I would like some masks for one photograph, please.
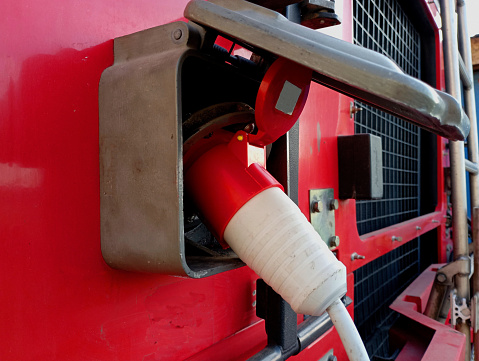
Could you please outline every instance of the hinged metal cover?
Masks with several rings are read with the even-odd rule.
[[[453,140],[463,140],[469,132],[470,127],[469,120],[456,100],[448,94],[436,90],[424,83],[403,73],[392,61],[385,56],[375,52],[326,35],[289,21],[281,15],[275,12],[242,0],[192,0],[185,10],[185,17],[199,24],[254,47],[292,60],[313,70],[313,80],[337,91],[346,94],[411,122],[434,133]]]

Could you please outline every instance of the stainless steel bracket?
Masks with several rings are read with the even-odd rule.
[[[334,197],[334,189],[314,189],[309,191],[310,205],[310,216],[311,224],[331,250],[339,246],[339,238],[335,234],[335,211],[338,207],[338,202]]]
[[[289,21],[281,15],[273,11],[242,0],[192,0],[185,9],[185,17],[198,24],[244,44],[261,54],[267,52],[289,59],[313,70],[313,81],[355,98],[404,119],[441,136],[454,140],[463,140],[469,132],[470,126],[469,120],[459,103],[450,95],[434,89],[421,81],[403,73],[395,63],[381,54],[326,35]]]
[[[460,319],[464,322],[469,319],[471,319],[471,310],[468,306],[465,298],[459,301],[462,302],[459,304],[458,300],[455,289],[450,295],[451,309],[451,324],[455,326],[457,324],[457,320]]]

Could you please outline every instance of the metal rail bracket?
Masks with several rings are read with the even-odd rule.
[[[459,274],[471,276],[473,272],[473,263],[469,257],[462,257],[448,264],[437,271],[436,280],[440,283],[444,285],[453,285],[453,280],[455,276]]]
[[[456,294],[456,291],[452,291],[450,295],[451,309],[451,324],[455,326],[457,324],[457,320],[460,319],[464,322],[469,319],[471,319],[471,309],[468,307],[467,302],[465,298],[462,299],[460,305]]]

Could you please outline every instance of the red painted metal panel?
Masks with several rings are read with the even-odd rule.
[[[221,341],[202,351],[187,360],[190,361],[200,361],[204,360],[213,361],[221,361],[225,360],[236,361],[240,361],[249,358],[267,346],[266,341],[263,321],[261,321]],[[298,355],[291,358],[291,360],[307,360],[316,361],[323,355],[332,349],[334,350],[334,355],[340,360],[347,360],[347,356],[337,333],[333,327],[314,343],[307,348]],[[352,272],[347,278],[348,293],[353,299],[354,295],[353,285],[354,283]],[[351,316],[353,315],[354,301],[347,308]],[[238,352],[233,352],[232,350],[238,350]]]
[[[265,343],[264,332],[255,315],[253,290],[256,277],[247,267],[206,279],[192,280],[157,275],[137,274],[113,270],[104,263],[100,252],[98,141],[98,83],[102,71],[113,63],[113,51],[111,39],[181,18],[186,1],[99,1],[86,4],[78,1],[49,1],[7,0],[2,3],[0,62],[3,73],[0,83],[0,204],[1,263],[0,360],[171,360],[187,358],[233,335],[246,334],[246,339],[227,347],[228,355],[242,355],[246,352],[252,353],[258,348],[246,341],[254,338],[260,345]],[[303,354],[304,359],[318,359],[326,344],[318,343]],[[337,336],[328,336],[328,346],[340,344]],[[340,359],[345,357],[343,351],[337,351]],[[205,360],[213,356],[206,350]],[[350,276],[349,289],[352,295],[352,280]]]
[[[1,286],[0,301],[0,360],[130,360],[183,359],[256,322],[252,293],[256,276],[246,268],[202,280],[187,280],[164,276],[128,273],[111,269],[103,261],[100,249],[98,139],[98,84],[101,72],[113,62],[113,51],[111,39],[180,18],[187,1],[100,1],[87,3],[69,0],[61,1],[7,1],[0,6],[2,14],[0,52],[0,184]]]
[[[423,314],[436,273],[436,270],[442,265],[431,265],[392,303],[391,308],[407,318],[408,329],[401,328],[392,332],[392,338],[402,339],[404,346],[396,360],[407,361],[421,360],[426,361],[446,360],[455,361],[464,360],[465,344],[465,336],[451,327],[443,324],[428,317]],[[414,334],[414,329],[421,329],[422,333]]]
[[[350,103],[352,99],[316,84],[312,84],[307,104],[300,119],[300,152],[299,175],[299,206],[305,214],[309,214],[309,207],[308,190],[318,188],[334,188],[335,197],[338,197],[338,176],[337,135],[343,135],[354,134],[354,119],[350,112]],[[339,259],[347,266],[348,273],[435,228],[439,227],[438,237],[439,259],[444,263],[446,255],[445,219],[447,204],[446,195],[444,191],[444,168],[443,161],[445,146],[443,138],[438,137],[437,177],[438,187],[438,202],[435,212],[371,233],[359,236],[356,225],[356,200],[339,200],[339,208],[336,212],[336,232],[342,242],[336,251]],[[343,23],[338,34],[343,40],[352,42],[352,0],[345,0],[343,8]],[[433,6],[423,1],[426,13],[435,31],[436,49],[440,49],[439,29],[435,20],[437,17]],[[443,85],[443,68],[438,57],[437,64],[437,78],[438,84]],[[350,256],[354,253],[364,255],[365,259],[352,261]],[[393,236],[401,238],[401,242],[392,241]]]
[[[263,326],[255,315],[253,289],[257,276],[246,267],[202,280],[189,280],[165,276],[129,273],[111,269],[102,261],[100,248],[98,143],[98,83],[102,71],[113,63],[113,38],[180,19],[187,0],[140,1],[106,0],[85,3],[73,0],[54,1],[4,0],[1,5],[0,80],[0,250],[2,257],[0,283],[0,360],[114,360],[215,359],[241,359],[261,348],[265,342]],[[337,195],[337,134],[353,134],[353,122],[349,114],[350,99],[314,83],[300,125],[299,205],[305,214],[309,213],[308,190],[314,188],[334,188]],[[421,224],[423,233],[432,227],[436,213],[389,230],[383,234],[359,238],[356,230],[355,201],[342,201],[336,216],[336,228],[342,241],[338,254],[350,272],[362,263],[351,264],[350,253],[364,253],[369,261],[398,246],[387,239],[391,234],[403,237],[403,243],[416,236],[415,226]],[[296,359],[316,360],[333,346],[339,360],[347,359],[336,332],[331,331]],[[350,0],[344,0],[342,38],[352,41],[352,9]],[[351,273],[348,277],[348,296],[354,297]],[[439,185],[443,179],[442,167],[438,167]],[[442,141],[438,154],[440,160],[445,147]],[[445,200],[441,192],[442,206]]]

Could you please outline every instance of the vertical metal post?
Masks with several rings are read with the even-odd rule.
[[[464,62],[467,74],[472,81],[473,79],[471,48],[470,39],[468,34],[466,8],[464,0],[457,0],[458,26],[458,32],[459,50]],[[468,159],[477,165],[479,160],[478,151],[478,139],[474,87],[472,83],[472,86],[464,89],[464,100],[465,110],[470,120],[471,128],[468,138]],[[479,194],[479,174],[469,173],[470,188],[469,186],[471,208],[473,211],[473,230],[472,235],[474,247],[474,266],[479,266],[479,234],[478,230],[479,226],[476,222],[478,220]],[[479,269],[475,267],[476,271],[473,276],[473,294],[479,293]],[[474,360],[479,361],[479,336],[476,332],[474,335]]]
[[[479,245],[477,239],[479,239],[479,207],[472,208],[473,214],[472,213],[473,227],[473,237],[477,241],[474,241],[474,265],[475,269],[473,281],[473,285],[474,295],[478,291],[478,287],[479,259],[478,254],[479,256]],[[474,342],[473,340],[474,348],[474,361],[479,361],[479,336],[476,331],[477,318],[473,315],[476,322],[473,324],[474,332]],[[471,312],[476,312],[473,308]]]
[[[452,190],[452,216],[454,251],[454,256],[455,260],[468,255],[468,238],[467,215],[465,164],[464,142],[458,141],[450,141],[450,147]],[[455,15],[455,8],[453,0],[440,0],[442,23],[444,58],[446,88],[447,92],[456,98],[461,104],[461,90],[459,68],[457,31]],[[469,276],[460,274],[455,277],[455,284],[457,292],[457,297],[462,300],[464,297],[468,303],[470,296],[469,287]],[[455,328],[466,336],[466,349],[465,360],[470,360],[470,328],[467,322],[458,322]]]
[[[474,90],[474,86],[464,89],[464,98],[465,110],[470,120],[471,129],[468,138],[468,159],[472,162],[477,164],[479,160],[478,151],[478,138]],[[466,6],[464,1],[458,1],[457,5],[458,19],[458,28],[459,50],[463,58],[468,75],[471,80],[473,77],[471,51],[471,46],[467,28]],[[470,180],[471,208],[479,207],[479,175],[471,173],[469,174]]]

